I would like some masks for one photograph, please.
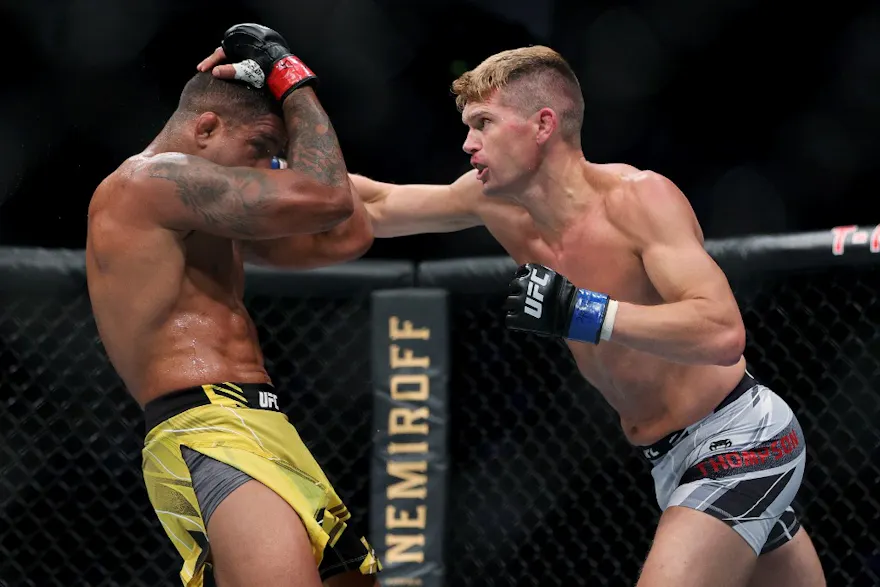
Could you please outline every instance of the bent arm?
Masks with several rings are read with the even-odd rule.
[[[375,181],[359,175],[350,175],[351,179],[365,205],[371,219],[375,236],[382,238],[428,233],[439,233],[452,232],[482,225],[482,221],[476,211],[476,201],[481,195],[482,187],[474,171],[463,175],[451,185],[397,185]]]
[[[198,157],[175,153],[165,153],[151,157],[138,167],[132,175],[131,203],[139,208],[141,213],[163,227],[179,231],[199,231],[236,240],[270,239],[297,233],[306,233],[328,230],[351,215],[352,202],[345,194],[351,192],[315,180],[304,174],[289,170],[267,170],[243,167],[223,167]]]
[[[642,234],[642,261],[650,282],[667,303],[650,306],[619,302],[610,340],[622,345],[659,356],[671,361],[689,364],[735,365],[741,359],[745,344],[745,331],[740,311],[725,275],[703,247],[702,238],[693,212],[683,194],[668,180],[659,176],[645,180],[646,184],[636,188],[636,195],[629,204],[632,213],[627,213],[627,225],[632,234]]]
[[[150,204],[143,212],[165,227],[181,231],[197,230],[233,239],[244,240],[270,239],[298,233],[310,233],[328,230],[349,217],[353,209],[353,195],[338,140],[329,118],[311,88],[303,88],[290,93],[282,105],[288,138],[287,158],[289,170],[272,170],[222,167],[197,157],[168,153],[149,158],[133,176],[136,193]]]
[[[287,268],[308,269],[331,265],[357,259],[367,252],[373,243],[373,233],[370,219],[362,202],[356,197],[352,216],[328,231],[311,234],[298,234],[276,239],[244,242],[243,250],[247,260],[255,263]]]

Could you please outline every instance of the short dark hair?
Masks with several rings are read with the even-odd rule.
[[[474,69],[463,74],[453,83],[452,90],[456,97],[457,105],[460,111],[470,102],[483,102],[499,90],[501,100],[532,115],[543,107],[551,107],[559,114],[562,137],[568,142],[579,145],[584,115],[584,100],[579,82],[573,70],[566,60],[556,51],[544,46],[530,46],[501,52],[487,58]]]
[[[266,89],[257,89],[243,82],[215,78],[210,72],[198,72],[188,81],[181,93],[176,115],[197,116],[205,112],[214,112],[226,119],[239,123],[247,123],[271,113],[283,118],[280,104],[269,93]]]

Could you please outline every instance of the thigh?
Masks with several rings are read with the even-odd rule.
[[[270,585],[280,587],[321,587],[321,583],[308,533],[298,515],[286,501],[260,482],[251,480],[238,487],[219,504],[208,522],[207,530],[216,583],[220,587],[248,587],[256,585]]]
[[[642,570],[637,587],[703,587],[709,585],[716,587],[746,587],[757,560],[757,556],[751,547],[725,523],[703,512],[688,508],[672,506],[663,513],[652,546]]]
[[[698,430],[699,442],[687,456],[679,460],[685,468],[677,479],[678,486],[667,499],[665,506],[681,506],[704,512],[731,527],[752,549],[756,557],[765,550],[784,543],[788,538],[777,531],[789,513],[792,524],[797,523],[791,505],[801,485],[805,466],[806,448],[800,426],[790,409],[777,396],[769,394],[756,396],[760,409],[739,406],[742,415],[721,420],[718,429]],[[676,469],[668,469],[667,474],[675,476],[680,474]],[[788,531],[795,531],[793,525],[787,525]]]
[[[748,587],[825,587],[826,583],[822,567],[815,549],[806,531],[801,527],[791,539],[779,547],[759,557]]]
[[[321,580],[350,571],[371,574],[378,572],[380,566],[370,545],[350,524],[350,514],[331,486],[312,477],[322,475],[320,469],[308,466],[308,459],[299,459],[294,467],[279,460],[271,461],[247,451],[212,447],[199,447],[196,453],[200,460],[188,459],[196,465],[192,477],[207,526],[215,572],[219,587],[234,587],[238,584],[319,585]],[[233,498],[234,509],[227,511],[226,517],[234,521],[215,525],[215,519],[223,505]],[[232,548],[215,545],[215,536],[224,528],[230,532]],[[309,569],[308,576],[296,583],[282,582],[285,574],[302,575],[304,565]],[[258,581],[254,578],[239,584],[233,576],[240,573],[267,578]],[[248,540],[248,556],[241,556],[241,550],[235,542]],[[295,556],[289,557],[287,566],[274,558],[281,557],[297,548]],[[273,573],[281,573],[277,579],[271,579]],[[248,481],[239,486],[241,477]],[[255,545],[259,545],[259,552],[254,552]]]

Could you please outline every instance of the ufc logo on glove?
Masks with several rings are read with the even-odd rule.
[[[506,312],[505,323],[509,329],[530,332],[543,336],[560,337],[565,339],[598,344],[600,340],[610,340],[618,303],[605,294],[577,288],[566,278],[553,270],[542,265],[529,263],[519,267],[511,282],[505,308]]]
[[[543,277],[538,277],[536,268],[532,268],[527,289],[526,304],[524,310],[525,313],[539,319],[543,316],[543,304],[544,296],[539,287],[545,287],[549,281],[549,276],[545,273]]]

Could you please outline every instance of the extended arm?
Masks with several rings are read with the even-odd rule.
[[[673,184],[661,176],[651,175],[638,180],[625,195],[608,207],[612,219],[637,243],[647,277],[665,302],[655,305],[642,305],[612,299],[606,294],[577,288],[564,277],[543,266],[529,265],[521,267],[512,282],[507,304],[507,324],[509,328],[597,344],[606,340],[679,363],[733,365],[741,359],[745,343],[745,331],[737,304],[724,274],[704,249],[698,225],[688,202]],[[535,305],[536,296],[549,302]]]
[[[393,237],[427,233],[452,232],[481,225],[482,221],[476,211],[476,203],[481,194],[481,185],[476,179],[476,172],[469,172],[450,185],[396,185],[374,181],[359,175],[352,175],[351,178],[370,216],[376,237]]]
[[[369,249],[373,242],[373,234],[371,222],[364,205],[359,198],[355,197],[354,211],[351,217],[327,231],[311,234],[300,234],[276,239],[244,242],[244,251],[248,260],[256,263],[289,268],[306,269],[320,267],[344,262],[361,257]]]

